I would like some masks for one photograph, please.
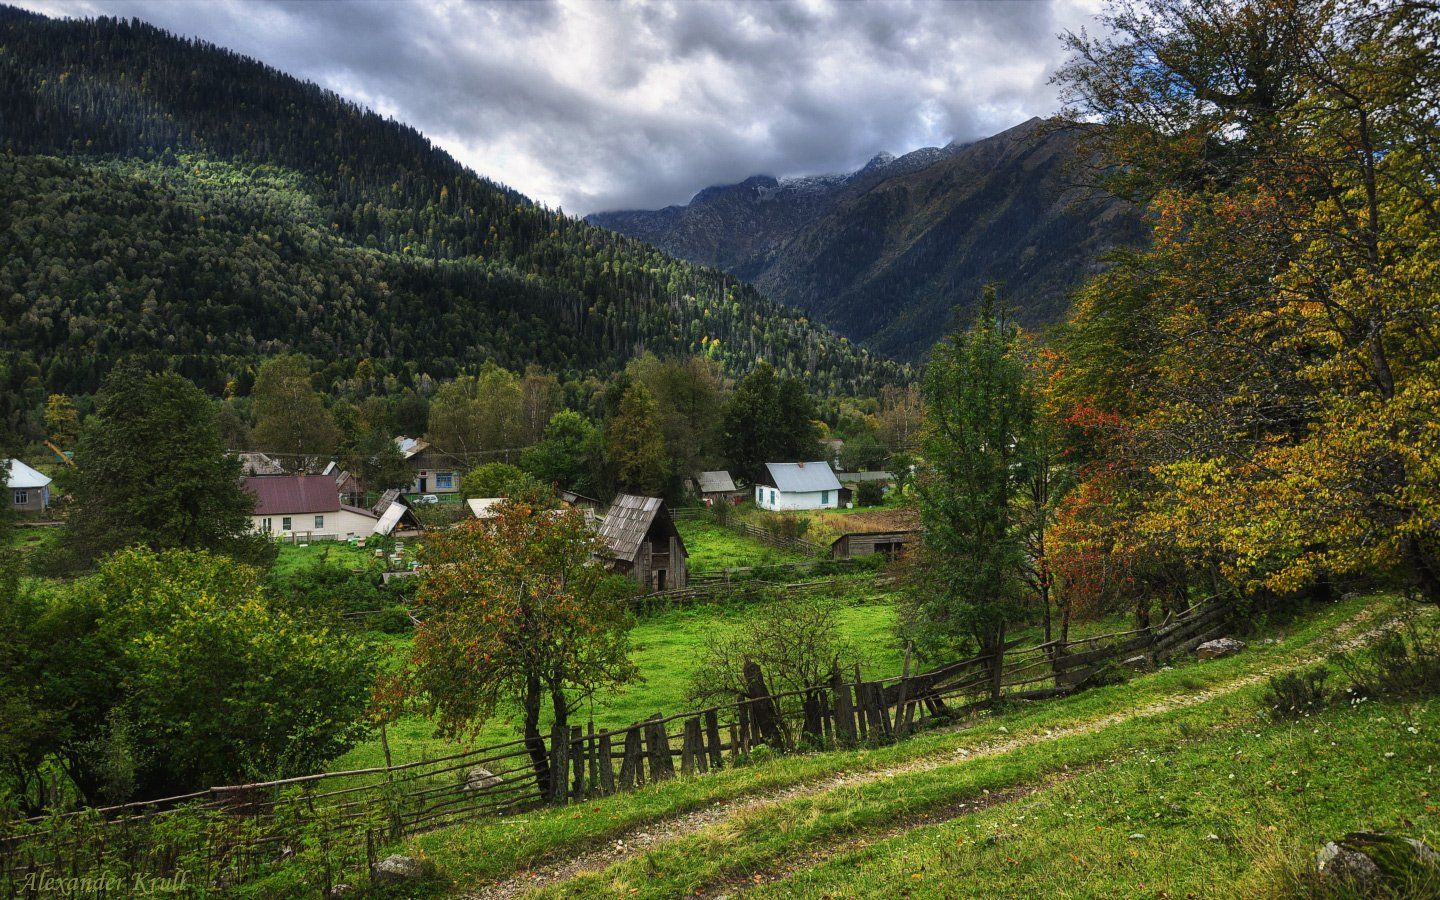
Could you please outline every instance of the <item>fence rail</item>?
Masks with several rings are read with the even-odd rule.
[[[8,895],[28,896],[26,886],[45,874],[119,873],[126,888],[126,872],[159,876],[184,870],[191,883],[234,884],[258,877],[304,847],[318,858],[326,881],[375,866],[377,849],[404,836],[459,821],[590,799],[683,775],[697,775],[732,764],[761,744],[783,752],[900,740],[926,724],[951,720],[975,707],[1008,697],[1041,698],[1077,690],[1107,666],[1141,653],[1155,659],[1225,632],[1229,613],[1227,604],[1210,598],[1171,615],[1153,628],[1023,646],[1016,641],[915,674],[907,651],[901,675],[875,679],[834,667],[825,683],[772,694],[758,665],[746,663],[743,690],[723,703],[667,716],[657,715],[621,729],[556,724],[548,738],[521,739],[426,761],[221,787],[175,797],[9,823],[0,829],[0,884]]]

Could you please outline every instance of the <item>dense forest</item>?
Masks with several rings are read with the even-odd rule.
[[[57,21],[0,7],[0,239],[8,249],[0,265],[0,387],[89,394],[117,358],[141,352],[217,394],[249,379],[261,357],[299,351],[350,371],[362,358],[407,387],[421,376],[447,378],[491,360],[517,369],[534,362],[561,373],[616,370],[639,352],[706,356],[738,376],[762,360],[826,393],[869,394],[906,376],[903,368],[849,344],[722,273],[672,259],[651,247],[550,210],[469,171],[414,130],[245,57],[132,20]]]

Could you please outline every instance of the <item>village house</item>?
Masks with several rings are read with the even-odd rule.
[[[7,493],[10,499],[10,510],[22,513],[42,513],[50,508],[50,485],[53,480],[17,459],[8,459],[7,476]]]
[[[451,455],[433,446],[424,440],[402,436],[394,439],[412,472],[414,478],[406,493],[425,495],[453,493],[460,491],[461,472],[459,461]]]
[[[406,506],[393,513],[394,501],[383,513],[343,503],[333,475],[254,476],[243,479],[243,488],[257,498],[252,518],[252,530],[259,533],[301,541],[343,540],[366,537],[376,533],[387,533],[405,517]],[[382,526],[382,520],[388,520],[388,526]]]
[[[598,534],[608,549],[606,560],[614,571],[629,575],[647,592],[657,592],[685,587],[688,582],[687,553],[684,543],[663,501],[659,498],[620,494],[613,501],[599,526]]]
[[[842,487],[830,466],[824,461],[791,463],[767,463],[764,473],[754,486],[756,507],[772,511],[803,510],[837,508],[840,504]]]
[[[747,493],[738,489],[730,473],[723,470],[701,472],[695,482],[695,491],[708,507],[720,502],[734,504],[742,501]]]

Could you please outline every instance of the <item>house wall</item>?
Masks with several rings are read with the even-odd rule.
[[[892,554],[901,554],[907,551],[919,538],[918,534],[910,531],[878,534],[858,534],[844,535],[832,545],[832,557],[838,559],[843,559],[863,557],[881,551],[882,547]]]
[[[5,488],[9,496],[10,508],[16,512],[33,513],[43,512],[49,505],[49,486],[38,488]]]
[[[769,486],[755,485],[755,503],[760,508],[775,511],[821,509],[826,508],[839,508],[839,491],[785,492]]]
[[[277,537],[293,535],[307,540],[345,540],[351,536],[366,537],[372,534],[378,519],[341,509],[337,512],[290,514],[291,528],[287,530],[283,528],[284,515],[252,516],[252,530],[256,532],[268,532]],[[323,527],[315,527],[314,520],[316,515],[324,516]],[[268,530],[266,526],[266,519],[270,520]]]
[[[427,449],[409,460],[413,475],[413,481],[405,493],[434,494],[446,494],[459,492],[462,473],[456,466],[453,459],[436,454]],[[442,485],[448,476],[448,486]],[[422,478],[425,484],[422,488]]]

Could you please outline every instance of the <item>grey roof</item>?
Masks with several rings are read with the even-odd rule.
[[[843,483],[857,483],[870,481],[887,482],[894,480],[894,476],[888,471],[875,471],[851,472],[836,472],[837,479]]]
[[[778,490],[786,492],[811,492],[833,490],[839,490],[841,486],[830,466],[824,461],[795,463],[767,463],[766,466],[773,484]]]
[[[242,476],[275,476],[288,474],[279,462],[264,452],[240,452],[235,454],[242,464]]]
[[[659,498],[619,494],[614,499],[599,527],[598,534],[610,549],[613,558],[633,563],[646,534],[663,506],[663,501]]]
[[[392,488],[384,492],[375,505],[371,508],[374,513],[381,515],[390,508],[391,504],[398,502],[403,502],[401,493],[399,489]]]
[[[8,461],[6,487],[13,489],[36,489],[46,487],[53,480],[17,459],[11,458]]]
[[[729,492],[737,490],[735,483],[728,471],[708,471],[700,473],[698,478],[699,488],[702,493]]]

